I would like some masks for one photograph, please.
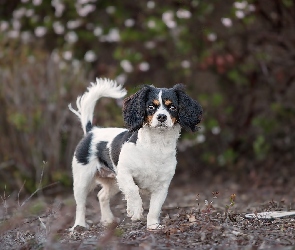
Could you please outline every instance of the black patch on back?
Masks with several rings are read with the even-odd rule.
[[[75,155],[77,161],[83,165],[85,165],[89,163],[90,147],[93,135],[92,133],[88,133],[79,143],[76,148]]]
[[[106,167],[112,171],[115,172],[113,166],[112,162],[110,158],[109,148],[108,150],[107,146],[107,142],[105,141],[101,141],[103,142],[99,142],[96,146],[96,150],[97,149],[96,155],[99,161]]]
[[[129,131],[125,131],[116,136],[112,142],[111,147],[111,157],[113,161],[113,163],[117,166],[119,160],[119,156],[122,148],[122,145],[126,142],[130,142],[136,144],[138,137],[138,131],[133,132]]]
[[[92,125],[90,121],[89,120],[86,126],[86,133],[90,132],[92,128]]]

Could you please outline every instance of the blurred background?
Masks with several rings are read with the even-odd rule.
[[[75,103],[76,97],[84,92],[91,81],[98,77],[115,79],[126,87],[128,94],[134,93],[140,84],[152,84],[158,87],[171,87],[177,83],[185,83],[188,94],[201,103],[204,110],[203,120],[197,133],[182,133],[178,149],[178,167],[174,182],[178,183],[204,181],[209,183],[233,180],[248,185],[280,185],[294,181],[295,171],[294,163],[295,115],[295,7],[293,0],[245,0],[241,1],[219,0],[167,0],[163,1],[105,0],[0,0],[0,190],[24,190],[31,193],[42,183],[42,187],[58,182],[52,192],[72,190],[71,161],[74,150],[83,133],[77,118],[68,110],[68,103]],[[95,124],[103,126],[123,126],[120,103],[110,99],[102,99],[96,107]]]

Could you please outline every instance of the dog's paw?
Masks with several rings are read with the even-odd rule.
[[[154,231],[161,230],[165,228],[165,226],[158,223],[153,224],[147,225],[147,230],[150,231]]]
[[[113,224],[118,224],[120,223],[120,219],[115,217],[114,217],[110,219],[103,219],[100,221],[102,225],[102,226],[106,227]]]
[[[73,230],[78,231],[83,231],[89,229],[89,226],[86,224],[82,226],[80,225],[75,225],[68,230],[71,232],[75,231]]]
[[[127,208],[127,214],[129,218],[130,216],[132,221],[137,221],[141,219],[142,217],[143,209],[140,205],[140,207],[137,207]]]

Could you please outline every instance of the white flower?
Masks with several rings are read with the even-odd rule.
[[[34,10],[32,9],[27,9],[25,15],[27,17],[32,17],[34,13]]]
[[[77,35],[74,31],[72,31],[68,32],[65,36],[65,40],[70,43],[74,43],[78,40],[78,36]]]
[[[156,43],[153,41],[146,41],[148,42],[144,42],[146,43],[144,44],[146,48],[151,49],[152,49],[156,47]]]
[[[7,30],[9,26],[8,22],[4,21],[1,21],[0,24],[0,31],[6,31]]]
[[[109,6],[106,8],[106,12],[109,14],[113,14],[115,12],[116,8],[113,6]]]
[[[221,18],[221,20],[222,24],[226,27],[231,27],[232,25],[232,20],[229,18]]]
[[[78,14],[83,17],[87,16],[90,12],[93,12],[96,8],[96,6],[91,4],[88,4],[84,6],[77,5],[76,8]]]
[[[86,52],[84,56],[85,61],[90,62],[92,62],[96,60],[96,58],[97,58],[95,53],[93,52],[95,51],[90,50]]]
[[[21,32],[21,38],[24,43],[25,43],[29,42],[32,36],[30,32],[28,31],[23,31],[25,32]]]
[[[217,39],[217,35],[215,33],[211,33],[207,35],[208,40],[212,42],[213,42]]]
[[[18,19],[22,18],[26,13],[26,8],[23,8],[22,6],[22,8],[14,10],[13,13],[13,18]]]
[[[150,68],[150,66],[148,62],[141,62],[139,65],[139,69],[142,71],[148,71]]]
[[[181,19],[187,19],[191,18],[191,12],[187,10],[183,9],[179,9],[176,13],[176,16]]]
[[[42,4],[42,0],[32,0],[33,5],[38,6]]]
[[[66,51],[64,52],[63,53],[63,58],[66,60],[71,60],[72,58],[72,51]]]
[[[78,28],[81,24],[82,23],[81,20],[71,20],[67,22],[67,28],[70,29],[74,29]]]
[[[248,6],[248,10],[252,12],[256,10],[256,9],[255,5],[251,4]]]
[[[234,7],[237,9],[245,9],[246,8],[248,4],[247,1],[243,1],[241,2],[236,2],[234,3]]]
[[[155,6],[155,2],[153,1],[149,1],[147,2],[147,6],[149,9],[153,9]]]
[[[129,62],[131,61],[126,60],[122,60],[120,64],[124,71],[128,73],[132,72],[133,71],[133,67],[131,63]]]
[[[103,29],[100,27],[96,27],[93,32],[95,36],[99,36],[103,33]]]
[[[55,33],[59,35],[64,33],[65,29],[63,25],[58,21],[55,21],[53,24],[53,29]]]
[[[244,18],[245,17],[245,13],[241,10],[239,10],[235,12],[236,17],[240,19]]]
[[[184,60],[181,62],[181,66],[184,68],[190,68],[191,65],[189,61],[188,60]]]
[[[205,135],[202,134],[198,134],[196,138],[196,142],[198,143],[202,143],[205,142],[206,138]]]
[[[119,30],[115,28],[112,29],[108,32],[110,33],[105,36],[104,37],[105,41],[112,42],[116,42],[120,41],[120,37]]]
[[[60,1],[62,0],[52,0],[51,3],[51,4],[55,9],[55,16],[57,17],[61,17],[65,8],[64,4]]]
[[[154,20],[150,20],[147,22],[147,26],[152,29],[153,28],[157,27],[156,26],[156,24]]]
[[[123,85],[125,83],[127,78],[126,74],[122,73],[124,74],[121,74],[116,77],[116,81],[121,85]]]
[[[8,37],[14,39],[14,38],[18,38],[19,36],[19,31],[17,30],[10,30],[8,33]]]
[[[42,26],[38,26],[40,27],[36,27],[34,31],[34,32],[37,37],[42,37],[46,34],[47,30],[47,28]]]
[[[162,15],[162,19],[164,23],[165,23],[168,28],[172,28],[171,29],[176,27],[176,22],[174,20],[174,16],[173,12],[169,11],[165,12]]]
[[[81,66],[81,62],[77,59],[73,59],[75,60],[72,60],[72,66],[76,68],[79,68]]]
[[[83,5],[83,4],[87,4],[91,2],[95,2],[95,0],[94,1],[92,0],[78,0],[78,2],[77,0],[78,4]]]
[[[215,135],[219,134],[221,130],[220,127],[216,126],[212,128],[211,131],[214,135]]]
[[[168,21],[169,21],[173,20],[174,16],[173,12],[171,11],[166,11],[168,12],[164,12],[162,15],[162,20],[166,23]]]
[[[20,30],[21,26],[21,24],[19,20],[13,20],[12,23],[13,29],[16,30]]]
[[[126,27],[130,27],[134,26],[135,22],[134,19],[126,19],[124,23]]]

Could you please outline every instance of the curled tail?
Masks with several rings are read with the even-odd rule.
[[[127,93],[125,89],[120,85],[119,85],[114,81],[107,79],[97,78],[95,83],[91,83],[91,86],[86,89],[89,90],[82,95],[78,97],[76,101],[77,110],[72,108],[71,104],[67,107],[76,115],[77,115],[81,122],[84,133],[85,134],[91,130],[94,110],[97,100],[102,97],[108,97],[118,99],[124,97]]]

